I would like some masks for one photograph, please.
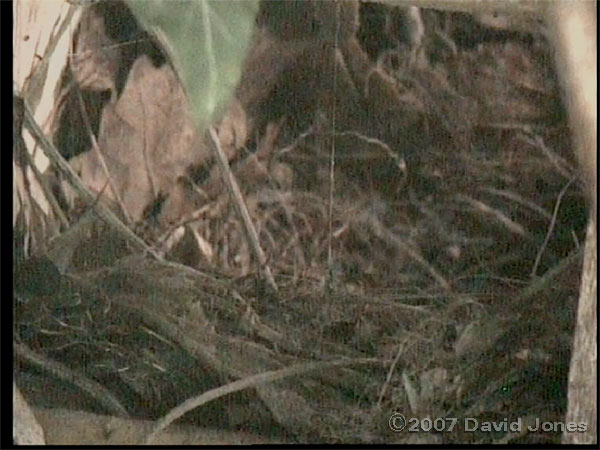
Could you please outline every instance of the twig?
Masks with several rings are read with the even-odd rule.
[[[570,179],[577,170],[563,158],[547,147],[542,137],[538,135],[532,137],[524,133],[518,133],[517,139],[532,146],[533,147],[540,150],[548,159],[558,172],[564,177]]]
[[[334,46],[332,56],[334,59],[333,73],[332,77],[333,85],[331,117],[331,135],[332,133],[329,166],[329,191],[328,214],[328,230],[327,253],[328,277],[328,288],[329,292],[333,292],[334,282],[334,268],[332,243],[333,223],[334,191],[335,193],[335,162],[336,150],[335,146],[336,116],[337,72],[338,64],[334,63],[337,55],[339,45],[340,9],[340,4],[336,3],[334,35]]]
[[[546,247],[554,229],[556,222],[558,211],[563,197],[569,187],[575,180],[575,178],[571,178],[567,184],[563,188],[558,195],[555,205],[552,217],[544,240],[536,256],[534,264],[531,273],[531,278],[535,277],[542,255]]]
[[[366,220],[377,236],[386,241],[394,245],[394,246],[407,254],[427,271],[438,283],[445,291],[451,291],[451,285],[446,279],[434,266],[424,259],[420,252],[404,242],[393,233],[386,229],[382,223],[376,218],[371,215],[369,215]]]
[[[543,208],[538,205],[532,201],[528,200],[517,193],[506,190],[498,189],[489,187],[481,188],[482,191],[487,192],[491,194],[500,196],[516,202],[517,203],[527,207],[532,210],[536,212],[548,220],[552,220],[552,216]]]
[[[507,228],[512,233],[522,236],[526,236],[528,233],[523,226],[517,223],[508,217],[502,212],[496,209],[492,208],[486,204],[469,196],[458,194],[456,198],[469,204],[475,209],[495,218]]]
[[[100,218],[110,225],[137,249],[146,252],[159,260],[160,258],[157,253],[139,237],[119,220],[107,207],[100,203],[96,203],[96,197],[81,181],[70,165],[66,162],[62,156],[56,148],[45,135],[35,120],[33,115],[26,100],[24,100],[24,108],[25,112],[24,123],[44,152],[84,201],[91,205]]]
[[[68,220],[61,208],[53,192],[48,186],[46,181],[40,172],[31,155],[25,148],[23,153],[26,159],[28,165],[42,190],[45,197],[48,201],[54,213],[57,217],[64,228],[68,228],[69,224]],[[24,180],[26,176],[24,172]]]
[[[581,259],[583,254],[584,246],[582,246],[575,250],[568,256],[560,261],[556,266],[544,273],[541,277],[537,277],[532,281],[530,285],[523,290],[514,304],[521,304],[532,297],[539,292],[546,288],[550,283],[554,279],[576,261]]]
[[[149,445],[157,435],[159,433],[180,417],[192,410],[211,401],[231,393],[237,392],[247,388],[318,370],[322,370],[334,367],[340,367],[357,364],[367,364],[380,363],[379,360],[371,358],[358,358],[358,359],[296,364],[286,368],[272,371],[265,372],[235,381],[226,385],[213,389],[185,401],[170,411],[161,419],[155,424],[150,432],[140,444]]]
[[[379,139],[372,137],[364,135],[356,131],[344,131],[342,132],[336,133],[333,135],[340,136],[350,136],[355,137],[370,145],[374,145],[382,149],[385,153],[394,163],[404,178],[406,178],[407,174],[407,165],[405,160],[399,155],[392,150],[386,143]]]
[[[386,379],[382,387],[376,404],[378,409],[381,408],[382,402],[389,385],[390,385],[396,367],[401,357],[404,353],[406,349],[406,345],[410,337],[405,337],[402,341],[398,346],[398,350],[390,367],[386,376]]]
[[[241,220],[253,255],[258,263],[260,272],[265,278],[268,284],[277,293],[278,289],[270,269],[266,262],[266,257],[261,247],[256,230],[253,224],[244,200],[236,180],[232,173],[226,156],[220,145],[217,133],[214,127],[210,127],[209,131],[216,156],[217,162],[221,170],[224,182],[232,198],[235,209]]]
[[[58,362],[50,359],[43,355],[38,354],[28,348],[24,343],[13,342],[14,346],[15,355],[20,358],[43,369],[59,379],[69,382],[73,384],[85,392],[97,401],[112,414],[124,418],[130,417],[126,410],[121,404],[104,386],[78,373]]]
[[[83,98],[81,92],[81,90],[78,83],[73,83],[73,89],[75,89],[82,117],[94,151],[96,155],[109,184],[115,199],[128,223],[131,224],[133,222],[129,213],[127,210],[106,163],[104,156],[98,144],[96,137],[93,132]],[[71,76],[74,80],[75,77],[71,71]]]
[[[142,154],[149,184],[151,190],[152,198],[157,199],[160,195],[155,182],[156,177],[153,170],[148,152],[147,133],[148,135],[148,123],[146,113],[146,109],[144,100],[138,91],[139,101],[142,110],[143,132],[142,130],[143,141]],[[141,85],[141,89],[143,89],[145,85]]]

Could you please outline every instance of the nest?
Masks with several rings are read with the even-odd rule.
[[[332,130],[329,122],[301,107],[274,121],[259,106],[274,101],[268,93],[244,107],[253,112],[255,147],[230,159],[265,260],[257,261],[248,233],[218,175],[190,173],[190,178],[207,196],[203,205],[167,224],[151,220],[140,221],[135,229],[171,260],[133,253],[125,238],[93,217],[81,226],[69,249],[69,273],[54,269],[56,261],[30,261],[18,266],[16,325],[19,381],[34,393],[38,374],[50,371],[63,390],[48,403],[76,401],[82,410],[157,419],[194,395],[263,373],[278,372],[271,382],[257,379],[181,416],[184,422],[254,431],[300,442],[389,443],[496,443],[559,442],[561,435],[548,433],[504,434],[467,433],[460,427],[451,432],[419,434],[394,433],[387,424],[392,414],[401,413],[408,418],[473,418],[479,421],[524,420],[559,421],[564,414],[574,306],[577,298],[586,207],[571,154],[554,74],[547,66],[548,48],[543,38],[511,34],[470,47],[442,46],[431,36],[423,63],[403,63],[401,50],[368,46],[373,37],[361,31],[359,44],[369,50],[375,74],[363,74],[361,107],[371,112],[373,135],[360,127]],[[399,94],[387,112],[374,87],[376,83]],[[405,128],[376,133],[387,115]],[[337,103],[356,102],[351,91],[337,91]],[[458,30],[466,19],[447,14]],[[268,266],[277,290],[262,276]],[[332,144],[336,147],[334,170],[329,165]],[[40,274],[54,273],[53,280],[40,281]]]

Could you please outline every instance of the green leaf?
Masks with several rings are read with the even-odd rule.
[[[143,26],[157,37],[169,52],[176,71],[182,82],[189,99],[193,116],[202,131],[223,113],[232,96],[241,75],[242,64],[248,47],[258,6],[258,0],[126,0],[127,4]]]

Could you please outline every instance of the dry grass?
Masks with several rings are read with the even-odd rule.
[[[464,49],[443,61],[423,67],[393,67],[388,53],[378,67],[424,110],[425,126],[405,133],[429,133],[426,147],[405,151],[356,130],[332,130],[318,123],[298,131],[298,118],[282,122],[275,137],[258,128],[256,148],[269,158],[240,157],[232,169],[242,187],[243,199],[278,288],[276,293],[256,279],[259,269],[245,230],[224,189],[177,222],[186,225],[186,237],[173,247],[167,240],[177,228],[143,226],[154,247],[198,270],[189,272],[163,264],[115,263],[61,282],[61,292],[84,297],[81,304],[56,306],[51,299],[36,316],[16,315],[19,339],[41,352],[112,388],[132,414],[158,417],[184,399],[234,379],[300,362],[373,357],[380,363],[324,370],[276,387],[274,397],[262,390],[227,399],[187,418],[239,428],[281,426],[301,442],[412,442],[410,435],[390,432],[387,422],[394,410],[416,418],[476,417],[479,421],[539,417],[543,420],[559,420],[564,413],[573,307],[576,303],[586,210],[570,151],[553,74],[537,60],[548,52],[543,41],[529,45],[510,39],[504,43],[482,43],[480,50]],[[559,442],[559,435],[497,436],[456,432],[421,436],[419,442],[450,443]],[[106,241],[108,232],[100,225],[75,252],[81,262],[99,251],[89,243]],[[330,140],[337,142],[331,229],[329,225]],[[311,417],[293,420],[280,403],[292,398]],[[248,404],[264,411],[239,414]],[[197,305],[198,317],[190,319],[189,305]],[[329,244],[334,258],[328,262]]]

